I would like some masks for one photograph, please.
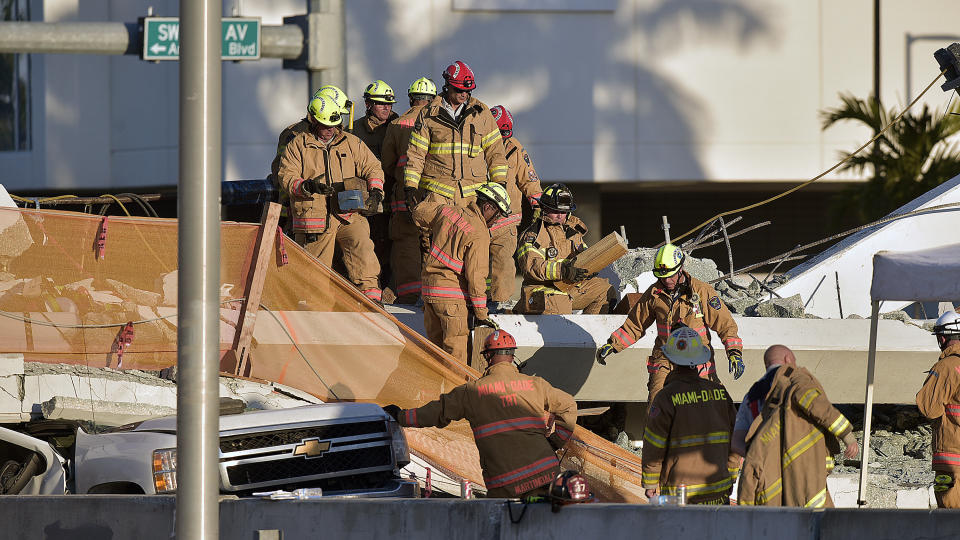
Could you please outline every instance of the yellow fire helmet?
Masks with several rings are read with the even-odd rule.
[[[511,204],[509,195],[503,185],[495,182],[487,182],[476,189],[476,196],[485,198],[491,201],[496,205],[503,217],[509,216],[511,212]]]
[[[682,267],[685,260],[685,255],[680,248],[672,244],[666,244],[658,249],[655,256],[653,271],[654,276],[658,278],[666,278],[675,275]]]
[[[308,108],[308,113],[318,122],[322,125],[330,127],[336,126],[340,126],[342,121],[340,110],[333,101],[323,97],[317,97],[310,101]]]
[[[368,85],[364,92],[364,99],[379,103],[391,104],[396,103],[396,101],[393,89],[385,82],[381,80],[376,80]]]
[[[665,355],[672,363],[683,366],[697,366],[706,363],[711,358],[711,351],[703,342],[701,335],[691,328],[684,326],[672,331],[662,349]]]
[[[317,91],[313,96],[313,98],[322,97],[330,99],[339,107],[341,115],[348,115],[352,109],[353,104],[347,97],[346,93],[336,86],[332,85],[326,85],[317,90]]]
[[[408,89],[408,95],[412,98],[428,98],[437,95],[437,89],[435,83],[430,79],[426,77],[421,77],[413,82]]]

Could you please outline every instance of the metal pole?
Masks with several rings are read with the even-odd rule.
[[[870,434],[872,419],[875,365],[876,356],[879,312],[879,301],[873,300],[872,306],[869,349],[868,358],[867,379],[865,393],[864,425],[861,455],[861,465],[857,503],[859,508],[864,506],[868,503],[865,498],[866,494],[870,444]]]
[[[185,0],[180,2],[181,25],[179,175],[178,215],[179,219],[178,244],[179,267],[178,288],[178,415],[176,521],[177,539],[218,539],[218,419],[220,218],[219,213],[221,163],[221,0]]]
[[[308,13],[327,13],[334,16],[325,20],[325,27],[321,30],[329,37],[327,43],[332,43],[335,53],[333,57],[337,60],[336,65],[323,69],[309,69],[309,93],[311,97],[317,89],[325,85],[335,85],[350,95],[347,86],[345,32],[346,21],[345,16],[345,8],[343,0],[308,0]],[[363,114],[361,110],[357,113]]]
[[[61,23],[27,22],[0,22],[0,53],[31,53],[139,55],[140,31],[136,23],[108,22],[83,22]],[[304,34],[297,25],[263,26],[261,33],[261,57],[293,59],[298,57],[303,49]]]
[[[670,227],[667,216],[662,216],[662,228],[664,232],[665,244],[671,244],[670,232],[669,234]],[[733,270],[731,267],[731,274]]]

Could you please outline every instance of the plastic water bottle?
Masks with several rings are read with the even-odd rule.
[[[679,484],[677,491],[677,496],[678,500],[677,504],[682,506],[686,504],[686,484]]]

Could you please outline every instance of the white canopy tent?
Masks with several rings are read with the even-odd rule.
[[[877,341],[877,333],[880,304],[882,300],[916,301],[954,301],[960,299],[960,243],[922,250],[907,252],[882,251],[875,254],[873,260],[873,275],[871,289],[871,301],[872,307],[868,367],[865,395],[864,430],[858,501],[859,507],[866,504],[865,497],[869,451]]]

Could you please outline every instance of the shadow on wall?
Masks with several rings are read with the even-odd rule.
[[[545,344],[566,344],[567,348],[552,347],[539,349],[521,364],[521,370],[524,374],[542,376],[555,386],[573,395],[577,394],[585,382],[594,364],[594,355],[596,344],[593,336],[573,321],[562,316],[541,315],[537,316],[524,316],[525,323],[537,325],[537,334],[541,335]]]
[[[489,106],[504,104],[515,116],[517,137],[528,149],[543,181],[667,179],[702,179],[707,174],[695,149],[711,122],[701,98],[710,88],[691,88],[661,72],[659,64],[685,52],[690,46],[747,49],[775,37],[770,7],[761,0],[662,0],[648,6],[638,1],[622,0],[615,12],[513,11],[452,11],[450,1],[412,4],[404,1],[353,0],[347,4],[348,94],[363,107],[359,92],[373,78],[385,79],[401,97],[410,81],[425,74],[442,84],[441,71],[454,59],[464,59],[476,72],[478,87],[474,95]],[[408,107],[402,96],[395,108],[400,114]]]

